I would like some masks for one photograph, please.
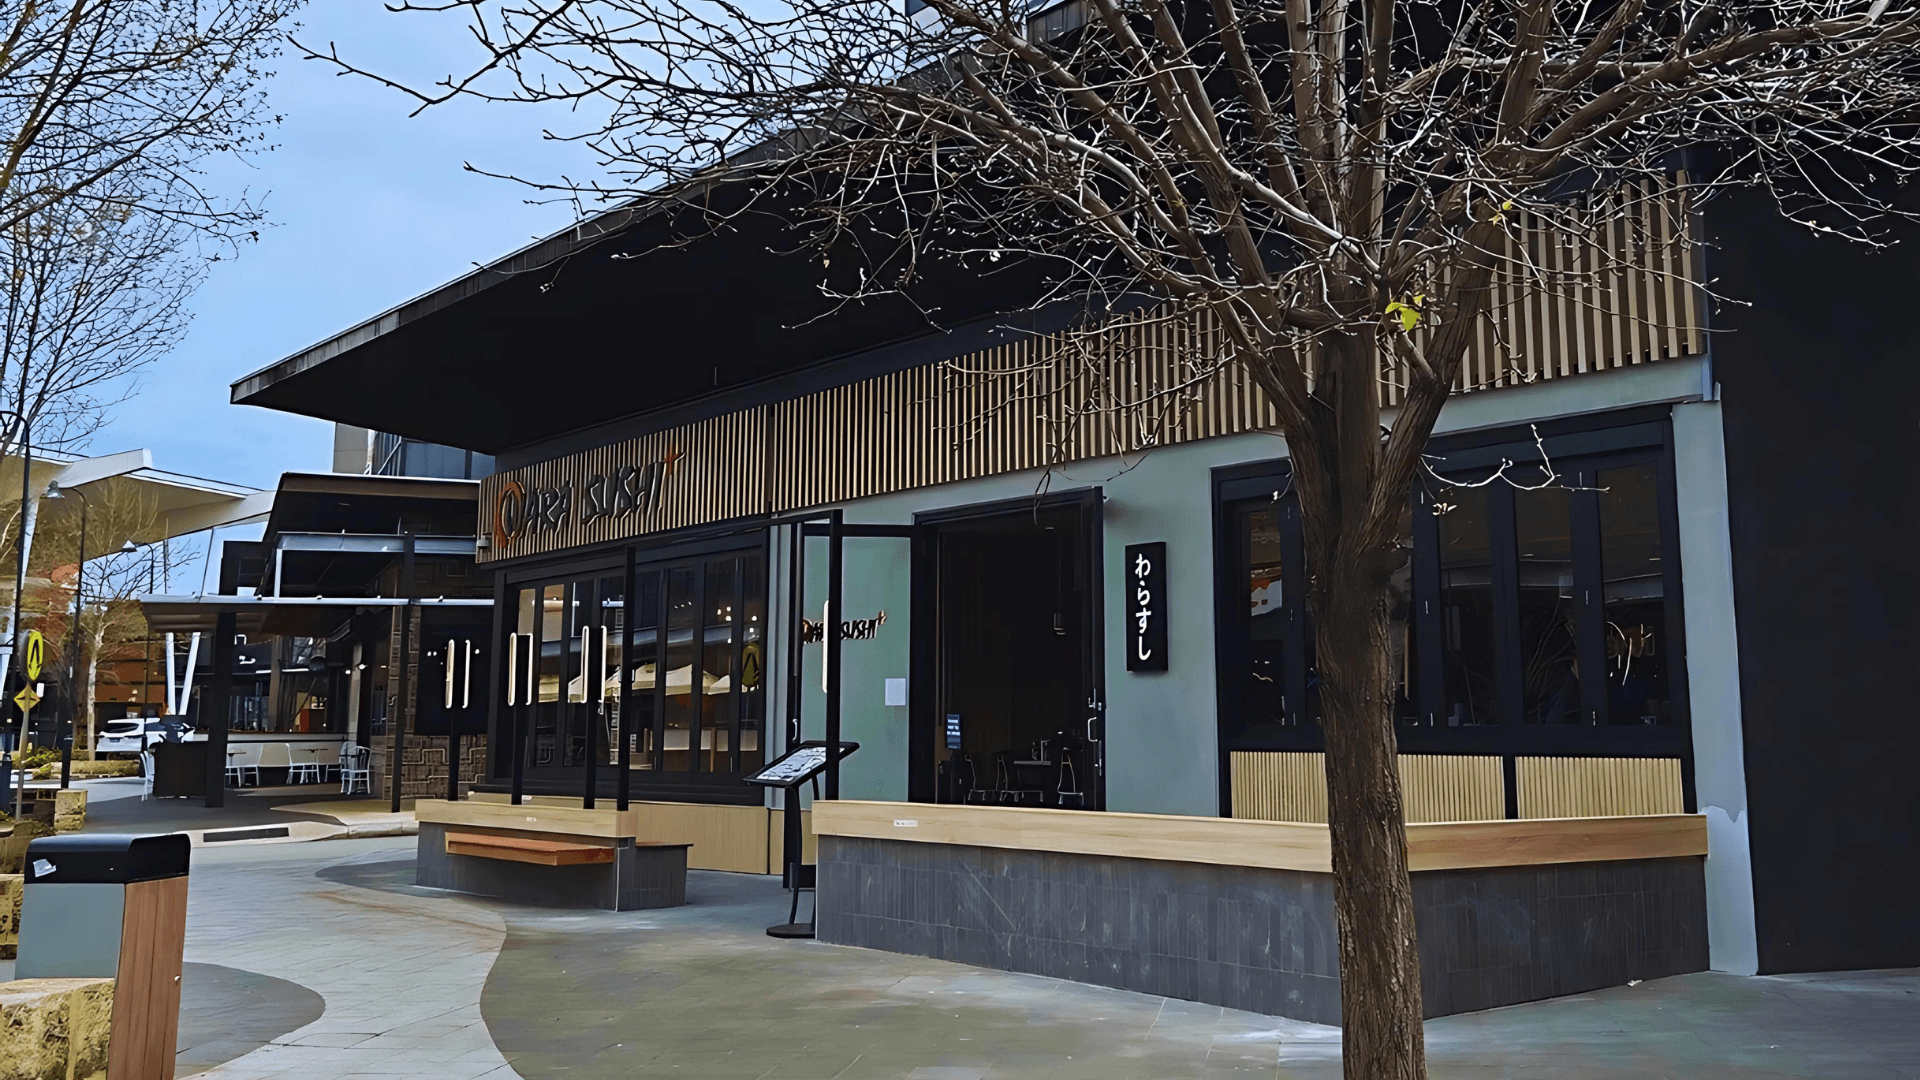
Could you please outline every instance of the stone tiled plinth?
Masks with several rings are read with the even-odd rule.
[[[818,939],[1074,980],[1322,1023],[1339,1020],[1338,952],[1332,877],[1327,874],[898,841],[822,836],[819,863]],[[1707,968],[1703,863],[1698,857],[1417,873],[1413,876],[1427,1015],[1436,1017]]]

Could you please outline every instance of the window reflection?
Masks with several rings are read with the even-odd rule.
[[[1246,722],[1254,724],[1286,724],[1285,620],[1280,511],[1277,503],[1265,507],[1242,511],[1240,518],[1240,549],[1245,552],[1251,647],[1248,652],[1245,687]]]
[[[1671,721],[1667,651],[1662,640],[1666,624],[1663,572],[1656,477],[1652,463],[1599,470],[1602,578],[1603,582],[1608,721],[1614,725],[1663,724]]]
[[[1488,489],[1446,486],[1437,494],[1432,511],[1439,517],[1440,590],[1443,609],[1442,636],[1448,671],[1446,722],[1449,727],[1497,723],[1495,687],[1494,626]]]
[[[1580,689],[1577,642],[1577,617],[1574,602],[1574,563],[1569,492],[1563,485],[1514,491],[1515,511],[1523,720],[1530,723],[1578,723],[1580,716]]]

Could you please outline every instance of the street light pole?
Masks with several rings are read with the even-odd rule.
[[[27,565],[27,547],[29,540],[29,508],[31,481],[31,442],[30,419],[23,413],[11,410],[0,410],[0,416],[11,416],[18,422],[21,438],[23,466],[20,529],[17,557],[16,578],[12,609],[12,644],[4,674],[9,677],[0,678],[0,691],[4,691],[12,682],[10,675],[18,669],[17,661],[23,652],[22,607]],[[21,711],[17,738],[8,739],[5,748],[0,750],[0,777],[10,777],[14,764],[12,752],[16,741],[24,751],[26,713]],[[16,779],[14,814],[16,820],[22,815],[24,798],[23,783]]]
[[[85,551],[90,501],[78,487],[70,490],[82,500],[82,507],[73,614],[69,632],[69,684],[70,706],[66,729],[60,740],[62,752],[61,789],[70,788],[72,745],[78,725],[81,696],[80,674],[82,619],[84,611],[84,571],[87,558]],[[60,499],[65,494],[56,481],[49,484],[47,496]]]

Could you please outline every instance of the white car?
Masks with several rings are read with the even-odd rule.
[[[105,722],[95,746],[96,753],[124,753],[137,754],[154,742],[164,741],[166,731],[171,725],[180,727],[182,741],[204,741],[205,735],[191,728],[183,727],[178,720],[169,717],[151,718],[132,717]]]

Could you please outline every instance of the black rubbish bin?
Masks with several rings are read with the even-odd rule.
[[[188,836],[179,833],[156,835],[74,835],[37,838],[28,845],[15,979],[108,977],[115,979],[108,1075],[113,1076],[156,1075],[157,1062],[172,1066],[177,1037],[190,852]]]

